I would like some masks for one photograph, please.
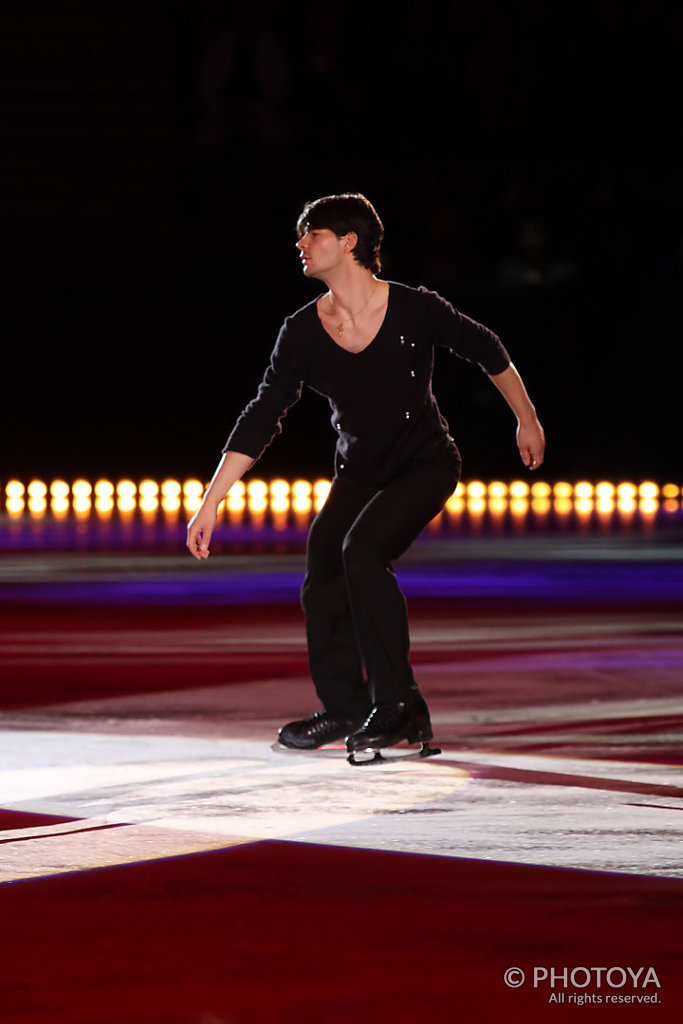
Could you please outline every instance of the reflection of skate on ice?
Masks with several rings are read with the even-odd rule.
[[[286,746],[276,741],[271,747],[274,752],[290,756],[318,757],[326,760],[345,759],[352,765],[372,764],[381,762],[390,763],[420,759],[441,754],[442,750],[427,743],[421,744],[420,749],[416,750],[409,747],[399,747],[391,748],[391,753],[382,753],[379,749],[367,748],[361,749],[349,754],[345,745],[340,742],[315,748],[298,748]]]
[[[341,741],[337,743],[314,748],[297,748],[284,745],[277,741],[271,745],[271,750],[277,753],[283,754],[287,756],[295,756],[316,757],[326,759],[347,759],[348,755],[345,744]]]
[[[442,753],[440,749],[429,746],[429,742],[433,735],[427,704],[420,696],[416,701],[410,703],[404,702],[393,704],[376,704],[359,730],[351,734],[347,740],[348,759],[350,764],[356,765],[369,764],[385,761],[396,761],[408,758],[424,758]],[[405,740],[411,744],[421,743],[419,751],[410,751],[398,750],[390,755],[384,755],[380,752],[387,748],[393,748]]]
[[[359,766],[380,763],[395,763],[408,760],[421,759],[442,754],[441,748],[433,747],[427,742],[421,744],[420,750],[416,751],[404,748],[392,748],[392,754],[386,754],[377,749],[371,748],[366,748],[354,751],[347,756],[348,764]]]

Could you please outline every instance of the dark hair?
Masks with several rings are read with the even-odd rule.
[[[297,221],[297,233],[300,238],[308,229],[329,229],[340,237],[352,231],[357,234],[358,240],[353,252],[354,258],[362,265],[374,273],[381,271],[380,248],[384,233],[383,225],[374,208],[367,198],[359,193],[345,193],[320,198],[306,203]]]

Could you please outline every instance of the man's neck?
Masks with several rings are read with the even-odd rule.
[[[329,278],[324,282],[328,286],[330,294],[329,302],[331,308],[341,311],[353,312],[367,302],[377,287],[378,281],[371,271],[365,268],[357,267],[344,272],[340,272]]]

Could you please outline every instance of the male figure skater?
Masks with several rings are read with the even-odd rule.
[[[302,589],[311,676],[323,709],[280,728],[278,741],[286,747],[311,750],[344,737],[350,752],[394,746],[403,740],[426,743],[432,736],[430,716],[410,666],[406,605],[392,567],[451,496],[459,480],[461,459],[431,390],[434,345],[444,346],[468,361],[479,363],[518,417],[517,442],[523,463],[533,471],[543,462],[544,434],[522,381],[497,335],[463,315],[436,293],[380,279],[380,249],[384,228],[371,203],[359,193],[323,197],[305,205],[297,224],[297,243],[304,275],[324,283],[326,291],[284,321],[258,393],[239,416],[201,506],[188,525],[187,547],[197,559],[207,558],[219,502],[259,457],[276,434],[287,409],[299,399],[303,383],[329,398],[337,440],[334,477],[328,497],[309,532],[305,578]]]

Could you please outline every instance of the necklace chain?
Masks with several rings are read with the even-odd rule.
[[[344,324],[352,320],[362,312],[370,303],[377,289],[379,282],[376,282],[372,291],[366,303],[350,316],[341,321],[336,327],[336,330],[339,336],[342,336],[344,332]],[[332,304],[332,295],[330,292],[330,304],[332,313],[334,314],[334,310]]]

